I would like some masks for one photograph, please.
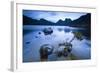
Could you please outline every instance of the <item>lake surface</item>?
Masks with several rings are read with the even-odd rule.
[[[71,32],[75,31],[79,31],[80,32],[86,30],[82,28],[76,28],[65,26],[39,26],[35,25],[37,26],[29,25],[24,25],[23,28],[23,62],[36,62],[40,61],[40,55],[39,51],[41,46],[45,44],[49,44],[53,46],[54,46],[54,48],[53,52],[54,52],[59,49],[58,44],[60,43],[67,42],[65,41],[69,42],[70,42],[70,41],[74,36],[75,35]],[[80,41],[81,40],[75,39],[71,42],[72,46],[72,50],[71,53],[76,56],[79,60],[90,59],[91,59],[91,40],[85,38],[87,38],[87,37],[83,35],[84,39]],[[48,56],[48,61],[55,61],[59,60],[55,54],[52,54]],[[54,31],[51,34],[45,35],[43,31],[46,28],[50,28]],[[62,58],[61,60],[63,60]]]

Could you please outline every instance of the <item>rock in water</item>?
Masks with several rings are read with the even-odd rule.
[[[48,28],[44,28],[43,31],[45,35],[51,35],[53,33],[53,29],[50,27]]]
[[[40,49],[40,56],[41,60],[47,60],[48,59],[48,55],[52,54],[53,50],[53,46],[52,46],[48,44],[45,44],[41,46]]]
[[[67,55],[71,53],[72,49],[72,44],[67,42],[63,42],[65,43],[61,43],[60,42],[59,47],[63,46],[62,50],[58,50],[58,53],[61,52],[63,53],[61,54],[60,55],[61,55],[65,57],[69,56]],[[59,54],[58,54],[58,55],[59,55]]]
[[[41,34],[41,32],[38,33]]]
[[[26,41],[26,44],[30,44],[29,40],[27,43]]]

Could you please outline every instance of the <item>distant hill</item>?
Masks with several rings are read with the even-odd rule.
[[[29,17],[23,15],[23,25],[54,25],[54,23],[46,20],[45,19],[41,19],[39,20],[33,19]]]
[[[33,19],[29,17],[23,15],[23,25],[52,25],[61,26],[65,26],[78,27],[86,28],[90,28],[91,24],[91,15],[89,12],[88,14],[84,15],[77,19],[72,21],[70,18],[66,18],[64,21],[60,19],[58,22],[54,23],[50,21],[43,19],[43,18],[39,20]]]
[[[66,26],[70,26],[70,24],[72,21],[72,20],[68,18],[67,17],[64,21],[60,19],[59,21],[54,24],[57,25]]]
[[[91,14],[88,13],[87,15],[84,15],[79,18],[75,20],[70,23],[70,26],[77,27],[89,28],[91,25]]]
[[[34,19],[28,17],[23,15],[23,25],[37,25],[39,23],[38,20]]]

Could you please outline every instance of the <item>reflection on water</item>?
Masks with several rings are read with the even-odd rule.
[[[90,50],[91,46],[91,42],[89,41],[92,41],[86,38],[88,37],[83,34],[83,31],[85,34],[86,30],[82,28],[76,28],[65,26],[38,26],[26,25],[24,26],[23,27],[23,62],[31,62],[46,61],[50,61],[67,60],[75,60],[90,59],[91,57],[91,48]],[[74,38],[75,36],[76,35],[72,32],[78,32],[82,33],[83,40],[80,40],[76,38]],[[46,45],[44,44],[49,44],[49,46],[45,47],[45,50],[43,47],[42,53],[44,58],[41,58],[40,50],[41,46]],[[53,47],[52,53],[48,55],[48,51],[47,49],[51,50],[50,46],[54,46]],[[71,49],[69,49],[69,45],[67,44],[71,44],[72,45]],[[60,43],[60,47],[59,45]],[[48,35],[45,35],[46,34]]]

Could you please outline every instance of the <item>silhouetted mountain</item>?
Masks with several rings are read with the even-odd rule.
[[[65,21],[64,21],[60,19],[59,21],[54,24],[56,25],[66,25]]]
[[[54,25],[54,23],[46,20],[42,18],[42,19],[39,20],[40,25]]]
[[[64,21],[60,19],[60,20],[55,23],[61,24],[60,23],[64,22]]]
[[[67,23],[69,23],[73,21],[69,18],[66,18],[65,21]]]
[[[85,15],[84,15],[79,18],[75,20],[70,23],[70,26],[75,27],[76,27],[89,28],[91,23],[91,14],[89,13]]]
[[[23,25],[35,25],[39,23],[38,20],[34,19],[31,18],[23,15]]]
[[[83,28],[86,30],[82,31],[82,34],[86,36],[90,39],[91,39],[91,14],[89,13],[85,15],[84,15],[77,19],[73,21],[72,21],[70,26],[72,27],[76,27]]]
[[[33,19],[29,17],[23,15],[23,25],[53,25],[55,24],[51,22],[44,19],[40,19],[40,20]]]
[[[55,25],[66,26],[70,26],[70,23],[73,21],[69,18],[66,18],[64,21],[60,19],[58,22],[57,21]]]
[[[58,22],[54,23],[50,21],[43,19],[43,18],[39,20],[33,19],[29,17],[23,15],[23,25],[52,25],[65,26],[77,27],[86,28],[90,28],[91,24],[90,26],[91,22],[91,14],[89,13],[85,15],[84,15],[77,19],[72,21],[70,18],[66,18],[64,21],[60,19]]]

